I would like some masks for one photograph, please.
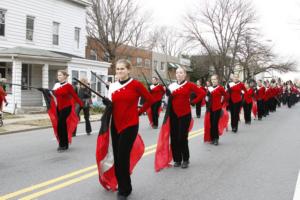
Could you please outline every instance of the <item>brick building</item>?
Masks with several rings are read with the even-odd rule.
[[[117,50],[117,59],[125,58],[125,59],[129,60],[132,64],[133,68],[131,71],[131,77],[138,79],[143,80],[142,75],[142,71],[146,76],[150,81],[150,79],[152,75],[152,52],[150,51],[139,48],[133,47],[126,45],[121,45]],[[91,38],[88,38],[87,41],[86,54],[86,58],[88,59],[102,61],[111,62],[108,55],[107,54],[95,40]],[[114,72],[109,69],[108,73],[111,78],[113,77]]]

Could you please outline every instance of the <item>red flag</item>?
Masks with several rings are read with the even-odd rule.
[[[203,98],[201,103],[201,107],[206,105],[206,103],[205,98]]]
[[[153,123],[152,110],[150,106],[146,111],[150,124],[151,128],[153,125]],[[158,112],[158,114],[159,116],[162,111],[162,107],[160,105]]]
[[[107,106],[102,117],[101,122],[101,126],[97,140],[96,153],[96,160],[98,168],[99,177],[99,181],[102,186],[107,190],[117,191],[117,180],[115,175],[114,162],[113,152],[111,139],[110,134],[110,128],[109,130],[110,125],[111,115],[112,110],[111,106]],[[142,139],[140,135],[138,134],[133,145],[130,156],[130,175],[134,168],[137,163],[141,158],[144,152],[145,147]]]
[[[169,101],[168,106],[164,119],[164,121],[160,130],[160,131],[157,144],[155,156],[155,171],[157,172],[163,169],[171,166],[170,163],[172,159],[172,152],[170,142],[170,129],[171,131],[170,124],[170,108],[171,104]],[[191,119],[189,130],[190,131],[193,127],[193,123],[194,123],[193,119]]]
[[[229,115],[226,109],[226,106],[224,106],[221,111],[220,117],[218,125],[219,135],[220,137],[223,133],[225,128],[227,128],[229,120]],[[211,136],[210,131],[211,127],[210,118],[210,112],[206,112],[205,114],[204,121],[204,142],[210,142],[211,140]]]
[[[56,98],[52,91],[45,89],[40,88],[39,90],[42,92],[45,102],[46,102],[47,112],[51,121],[54,132],[54,134],[58,142],[59,142],[59,139],[57,129],[58,118],[57,111],[56,102]],[[67,123],[68,125],[67,129],[68,133],[68,142],[71,143],[72,141],[72,135],[78,124],[79,120],[79,119],[75,111],[75,105],[73,102],[72,106],[71,111],[67,119]]]
[[[253,101],[252,112],[255,118],[257,117],[257,102],[255,101]]]

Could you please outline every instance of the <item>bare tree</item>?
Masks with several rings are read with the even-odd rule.
[[[117,56],[117,51],[120,46],[123,45],[125,46],[130,43],[138,46],[141,45],[140,42],[141,33],[146,22],[146,18],[139,15],[140,7],[136,4],[134,0],[90,0],[91,4],[92,4],[90,9],[87,13],[87,29],[89,37],[97,41],[100,45],[104,52],[106,52],[110,59],[112,63],[112,72],[114,72],[114,63]]]
[[[186,34],[186,36],[190,42],[197,42],[201,48],[205,50],[207,55],[209,56],[217,74],[223,79],[228,80],[236,65],[236,57],[240,41],[241,35],[245,32],[252,28],[255,21],[253,6],[248,2],[240,0],[216,0],[213,6],[208,5],[203,9],[197,9],[195,13],[187,14],[184,25]]]
[[[272,51],[272,47],[265,45],[261,42],[259,42],[257,38],[260,36],[256,34],[247,32],[249,33],[242,35],[240,45],[238,49],[237,55],[239,66],[241,66],[243,70],[244,74],[244,81],[260,73],[265,72],[272,70],[283,73],[294,71],[296,71],[296,62],[292,60],[277,62],[278,58]]]
[[[185,42],[185,38],[183,38],[175,28],[166,26],[161,26],[163,27],[156,27],[152,33],[150,39],[150,43],[149,43],[152,48],[152,50],[169,55],[174,56],[178,56],[183,53],[187,53],[188,47]]]

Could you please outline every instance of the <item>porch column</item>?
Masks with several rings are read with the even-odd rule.
[[[42,88],[49,88],[49,64],[44,64],[42,68]],[[46,105],[44,98],[43,99],[43,106],[47,106]]]
[[[21,84],[22,70],[22,62],[19,60],[13,60],[12,67],[12,83],[19,84]],[[13,96],[12,98],[13,102],[14,112],[19,108],[21,108],[21,88],[20,86],[12,85],[12,92]]]

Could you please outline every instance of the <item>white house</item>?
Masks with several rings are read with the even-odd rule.
[[[13,0],[1,0],[0,7],[0,74],[2,78],[6,78],[8,82],[37,87],[52,88],[56,80],[56,74],[58,69],[67,69],[70,75],[69,82],[71,82],[73,77],[79,78],[84,77],[88,78],[91,82],[91,86],[103,94],[105,90],[99,82],[90,74],[91,70],[102,76],[107,76],[110,63],[89,60],[85,59],[86,33],[86,10],[89,5],[88,1],[80,0]],[[4,110],[12,113],[21,112],[28,108],[39,107],[43,107],[43,99],[41,93],[36,90],[18,86],[7,86],[8,97],[7,97],[9,104]]]

